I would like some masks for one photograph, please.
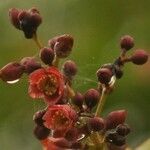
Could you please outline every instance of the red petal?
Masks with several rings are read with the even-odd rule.
[[[30,74],[29,79],[30,84],[36,84],[39,80],[39,79],[43,78],[41,77],[47,75],[45,69],[41,68],[43,69],[39,69]]]
[[[29,86],[28,92],[31,97],[35,99],[36,98],[43,98],[44,96],[42,92],[38,89],[36,84],[33,84]]]

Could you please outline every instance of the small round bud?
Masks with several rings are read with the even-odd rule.
[[[11,8],[9,11],[9,14],[10,20],[13,26],[17,28],[18,29],[20,29],[20,25],[18,17],[18,14],[22,11],[15,8]]]
[[[106,128],[108,129],[112,129],[116,128],[119,124],[123,124],[125,121],[127,114],[126,110],[117,110],[119,111],[114,111],[108,114],[108,116],[107,116],[105,121],[106,123]]]
[[[117,127],[116,131],[119,135],[124,136],[128,135],[130,132],[131,131],[129,126],[126,124],[121,124],[118,126]]]
[[[65,139],[67,139],[69,141],[76,141],[78,137],[79,133],[77,128],[72,128],[68,130],[65,135]]]
[[[80,93],[78,91],[72,99],[73,104],[74,104],[79,107],[82,108],[83,103],[84,99],[84,96]]]
[[[41,60],[46,64],[51,65],[53,61],[54,57],[54,52],[51,48],[47,48],[45,47],[41,49],[40,56]]]
[[[24,72],[24,68],[20,63],[14,62],[12,62],[6,65],[1,69],[0,70],[0,78],[4,81],[14,81],[20,79],[22,75]]]
[[[56,53],[57,57],[61,58],[65,58],[68,57],[72,49],[73,45],[73,37],[69,36],[71,35],[64,34],[66,35],[62,35],[58,37],[57,38],[56,42],[54,46],[54,49]]]
[[[63,71],[65,75],[69,77],[74,76],[76,75],[77,71],[77,66],[74,61],[69,60],[65,62],[63,66]]]
[[[131,60],[134,64],[138,65],[142,65],[146,63],[148,61],[148,57],[149,57],[147,52],[143,50],[136,50],[132,56],[131,55]]]
[[[105,124],[103,119],[99,117],[93,117],[95,118],[90,118],[87,123],[89,128],[91,131],[96,131],[94,132],[99,131],[100,131],[104,129]]]
[[[47,138],[49,136],[50,132],[51,131],[47,128],[43,126],[39,126],[37,125],[34,129],[33,134],[34,132],[35,137],[39,140],[43,140]]]
[[[103,84],[108,84],[110,81],[113,75],[112,70],[111,70],[108,68],[101,68],[97,71],[96,75],[97,74],[98,81]]]
[[[132,48],[133,48],[134,44],[134,40],[131,36],[127,35],[126,35],[122,37],[121,40],[120,44],[122,49],[129,50]]]
[[[41,68],[41,64],[40,63],[36,61],[34,57],[24,57],[20,62],[23,67],[24,65],[25,71],[28,75],[29,74],[38,69]]]
[[[33,117],[34,122],[38,125],[41,126],[43,125],[44,120],[42,118],[44,115],[46,111],[47,110],[43,110],[36,112]]]
[[[90,110],[92,108],[98,103],[100,95],[98,91],[94,89],[90,89],[84,94],[85,102],[88,108],[89,106]]]

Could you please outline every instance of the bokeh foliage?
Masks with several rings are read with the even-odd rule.
[[[33,41],[25,39],[22,33],[14,28],[10,23],[8,16],[8,9],[14,7],[21,8],[25,8],[27,9],[34,6],[39,9],[43,18],[43,22],[38,31],[38,34],[43,44],[47,46],[47,42],[51,37],[65,33],[72,34],[76,42],[70,58],[77,62],[79,70],[77,77],[74,83],[75,89],[83,92],[90,87],[96,87],[96,78],[95,73],[99,66],[105,63],[112,62],[117,55],[119,55],[119,40],[122,35],[129,34],[134,37],[136,43],[135,48],[143,48],[150,52],[150,8],[149,10],[150,1],[148,0],[143,1],[137,0],[73,0],[27,0],[23,1],[17,0],[0,0],[0,67],[11,61],[18,60],[25,56],[31,56],[38,52],[38,49]],[[14,85],[8,85],[2,82],[0,84],[0,149],[5,150],[40,150],[41,148],[38,142],[31,133],[34,125],[32,121],[32,116],[39,108],[43,108],[44,104],[40,101],[32,101],[27,93],[28,85],[26,75],[20,82]],[[108,97],[103,114],[104,115],[112,110],[124,108],[128,110],[128,122],[131,126],[133,131],[129,137],[129,142],[132,147],[136,146],[150,135],[150,122],[149,118],[150,108],[150,60],[146,65],[141,67],[128,64],[125,68],[124,77],[118,81],[114,93]]]

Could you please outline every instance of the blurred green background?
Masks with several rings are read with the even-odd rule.
[[[140,1],[142,0],[23,0],[0,0],[0,68],[11,61],[18,60],[25,56],[32,56],[39,51],[38,49],[33,41],[24,38],[23,33],[13,27],[10,23],[8,16],[8,10],[13,7],[29,9],[31,7],[37,7],[40,11],[43,18],[43,22],[38,31],[39,37],[44,45],[47,45],[47,41],[54,36],[66,33],[70,34],[74,37],[75,41],[74,49],[69,59],[73,59],[78,65],[79,71],[74,83],[74,89],[84,92],[91,87],[96,87],[96,79],[95,72],[102,64],[112,62],[119,54],[119,41],[121,36],[125,34],[129,34],[135,38],[135,48],[143,48],[150,52],[150,1],[148,0]],[[16,84],[10,85],[0,82],[0,150],[40,150],[41,148],[39,143],[32,134],[32,130],[34,126],[32,119],[33,114],[39,109],[45,107],[41,101],[34,101],[29,97],[27,92],[28,88],[27,78],[24,76],[22,80]],[[128,124],[132,127],[132,132],[129,136],[128,141],[131,146],[134,147],[150,136],[150,121],[149,117],[150,111],[150,60],[145,66],[136,66],[132,64],[126,65],[124,69],[124,77],[117,82],[115,91],[108,97],[103,114],[104,115],[109,112],[116,109],[124,109],[128,110]]]

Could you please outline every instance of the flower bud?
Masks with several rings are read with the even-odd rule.
[[[124,136],[128,135],[130,132],[131,131],[129,126],[126,124],[121,124],[118,126],[117,127],[116,131],[119,135]]]
[[[0,70],[0,78],[4,81],[8,81],[9,82],[10,81],[14,81],[20,79],[22,75],[24,72],[24,67],[19,63],[16,62],[12,62],[6,65],[1,69]]]
[[[36,32],[38,26],[41,24],[42,20],[41,15],[40,17],[39,13],[36,12],[38,11],[34,11],[28,10],[30,11],[23,11],[18,14],[18,18],[20,23],[20,27],[21,29],[24,33],[26,38],[30,38],[29,39],[33,37],[33,36]]]
[[[119,111],[114,111],[108,114],[108,116],[107,116],[105,121],[106,123],[106,128],[108,129],[112,129],[116,128],[119,124],[123,124],[125,121],[127,114],[126,110],[117,110]]]
[[[94,132],[99,131],[100,131],[104,129],[105,124],[103,119],[99,117],[93,117],[95,118],[90,118],[87,123],[89,128],[91,131],[96,131]]]
[[[65,139],[67,139],[69,141],[76,141],[79,135],[78,129],[76,128],[72,128],[68,130],[65,135]]]
[[[54,52],[51,48],[47,48],[45,47],[41,49],[40,56],[41,60],[46,64],[51,65],[53,61],[54,57]]]
[[[148,61],[148,57],[149,57],[147,52],[143,50],[136,50],[132,56],[131,55],[131,60],[134,64],[138,65],[142,65],[146,63]]]
[[[44,115],[46,111],[47,110],[43,110],[36,112],[33,117],[34,122],[38,125],[41,126],[43,125],[44,120],[42,118]]]
[[[131,36],[127,35],[126,35],[122,37],[121,40],[120,45],[122,49],[127,50],[131,50],[129,49],[133,48],[134,44],[134,40]]]
[[[76,75],[77,71],[77,67],[74,61],[69,60],[65,62],[63,66],[63,70],[65,75],[69,77]]]
[[[85,102],[88,108],[89,106],[90,110],[92,108],[98,103],[100,95],[98,91],[94,89],[90,89],[84,94]]]
[[[28,75],[29,74],[38,69],[41,68],[41,64],[40,63],[36,61],[34,57],[24,57],[20,62],[23,67],[24,65],[25,71]]]
[[[98,81],[103,84],[108,84],[110,82],[111,78],[113,75],[112,71],[108,68],[101,68],[97,71],[96,75],[97,74]]]
[[[70,35],[64,34],[66,35],[62,35],[58,37],[54,46],[54,49],[56,53],[57,57],[61,58],[65,58],[68,57],[72,49],[73,45],[73,39]]]
[[[39,11],[35,8],[29,9],[28,11],[26,10],[21,10],[13,8],[9,10],[9,16],[12,24],[18,29],[23,31],[25,35],[25,37],[30,39],[30,37],[31,39],[36,32],[37,28],[41,23],[42,21],[41,15],[40,17]]]
[[[51,131],[47,128],[43,126],[39,126],[37,125],[34,129],[33,134],[34,132],[35,137],[39,140],[43,140],[47,138],[49,136],[50,132]]]
[[[12,24],[12,26],[13,24],[15,28],[16,27],[18,29],[20,29],[20,25],[18,17],[18,14],[22,11],[15,8],[11,8],[9,11],[9,14],[10,20]]]
[[[80,93],[78,91],[72,99],[73,104],[74,104],[80,108],[82,108],[83,103],[84,99],[84,96]]]

